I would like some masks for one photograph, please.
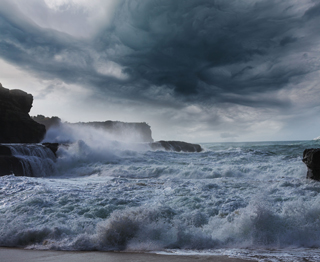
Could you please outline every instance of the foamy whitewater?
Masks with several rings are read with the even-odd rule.
[[[74,140],[72,144],[59,147],[56,163],[49,151],[32,150],[32,144],[27,151],[18,145],[11,145],[11,149],[17,157],[29,159],[33,164],[32,170],[37,170],[37,177],[16,177],[12,175],[0,178],[0,245],[36,249],[71,250],[89,250],[110,251],[114,250],[137,251],[147,251],[169,254],[200,254],[225,255],[262,261],[320,261],[320,183],[305,179],[307,169],[301,160],[304,148],[320,147],[320,141],[241,143],[206,143],[201,145],[205,150],[200,153],[182,153],[150,150],[146,144],[122,143],[92,135],[82,140]],[[44,160],[42,165],[36,163],[35,156]]]

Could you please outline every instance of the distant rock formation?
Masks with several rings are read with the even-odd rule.
[[[93,128],[102,130],[107,133],[113,136],[117,140],[127,142],[153,142],[151,128],[148,124],[144,122],[140,123],[131,122],[109,121],[111,120],[106,121],[84,122],[72,123],[66,122],[62,122],[60,118],[56,116],[50,117],[46,117],[42,115],[35,116],[31,116],[33,120],[41,124],[45,125],[47,132],[51,128],[71,126],[87,127],[91,127]]]
[[[150,143],[151,148],[154,150],[165,149],[166,151],[187,152],[200,152],[203,150],[200,145],[196,144],[194,144],[178,141],[156,141],[158,142]]]
[[[60,118],[56,116],[50,117],[46,117],[42,115],[38,115],[36,116],[32,116],[31,118],[38,123],[43,125],[45,126],[47,131],[52,127],[57,127],[61,124],[61,120]]]
[[[150,126],[146,123],[145,122],[139,123],[131,123],[116,121],[107,121],[103,122],[90,122],[82,123],[84,122],[76,123],[73,125],[86,126],[90,126],[99,129],[101,129],[115,136],[116,137],[123,138],[121,139],[125,141],[146,142],[151,142],[155,141],[153,140]]]
[[[11,90],[4,88],[0,83],[0,143],[36,143],[40,142],[43,138],[46,131],[45,126],[33,121],[29,115],[29,112],[32,106],[33,100],[33,96],[21,90]]]
[[[303,157],[302,161],[307,165],[308,169],[307,174],[307,178],[313,179],[319,181],[320,181],[320,148],[312,148],[310,149],[305,149],[303,153]]]

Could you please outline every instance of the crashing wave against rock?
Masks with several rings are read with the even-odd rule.
[[[163,141],[153,142],[150,126],[146,123],[127,123],[116,121],[94,122],[69,124],[71,123],[61,123],[61,119],[57,117],[48,118],[41,115],[31,118],[29,112],[32,106],[33,99],[32,95],[20,90],[11,90],[4,88],[0,85],[0,144],[0,176],[13,174],[17,176],[49,176],[57,172],[55,162],[60,157],[56,155],[58,148],[61,143],[72,143],[82,140],[87,132],[92,139],[92,136],[96,137],[100,148],[101,142],[109,139],[112,143],[118,141],[126,147],[126,143],[147,146],[146,150],[162,150],[180,152],[201,152],[202,149],[200,145],[177,141]],[[61,140],[61,136],[68,138],[74,136],[77,130],[80,138],[73,140],[67,138],[66,142],[50,140],[50,134],[57,135]],[[52,143],[32,144],[38,143],[43,139],[45,134],[47,138],[44,140]],[[81,152],[85,154],[90,154],[87,152]],[[109,136],[105,136],[106,132]],[[46,134],[46,127],[48,131]]]

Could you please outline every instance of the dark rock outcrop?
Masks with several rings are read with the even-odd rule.
[[[115,136],[115,137],[119,137],[120,142],[122,138],[123,141],[129,140],[137,142],[153,142],[151,130],[150,126],[146,123],[145,122],[139,123],[131,123],[116,121],[106,121],[104,122],[90,122],[84,123],[82,122],[74,124],[75,125],[84,126],[88,126],[93,127],[97,129],[101,129]],[[131,139],[126,139],[129,138]]]
[[[32,95],[25,92],[21,90],[11,90],[4,88],[0,83],[0,143],[37,143],[41,141],[44,136],[46,131],[45,126],[38,123],[32,120],[29,115],[29,112],[32,106],[33,100]]]
[[[46,117],[42,115],[38,115],[36,116],[32,116],[31,118],[38,123],[44,125],[47,131],[52,127],[57,127],[61,124],[61,120],[60,118],[56,116],[50,117]]]
[[[59,147],[59,143],[43,143],[41,144],[48,148],[53,152],[55,156],[57,156],[56,153]]]
[[[24,171],[22,162],[17,158],[13,156],[0,156],[0,176],[10,175],[13,174],[16,176],[24,176]]]
[[[154,150],[165,149],[166,151],[187,152],[201,152],[202,150],[201,146],[197,144],[193,144],[179,141],[161,141],[163,140],[152,143],[150,143],[151,148]]]
[[[0,156],[12,156],[12,155],[11,151],[9,147],[4,145],[0,145]]]
[[[313,179],[319,181],[320,181],[320,148],[312,148],[310,149],[305,149],[303,153],[303,157],[302,161],[307,165],[308,169],[307,174],[307,178]]]
[[[9,147],[4,145],[0,145],[0,176],[11,175],[9,174],[14,174],[17,176],[22,176],[24,175],[22,162],[17,158],[13,156]]]

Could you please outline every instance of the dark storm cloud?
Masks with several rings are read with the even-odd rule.
[[[39,75],[44,78],[57,78],[69,83],[79,83],[90,88],[96,88],[99,95],[112,95],[143,102],[159,100],[160,104],[165,102],[168,93],[176,102],[206,105],[213,103],[229,103],[257,107],[290,107],[290,102],[276,98],[260,96],[269,92],[277,92],[293,81],[297,81],[312,71],[320,70],[316,63],[311,62],[307,52],[319,43],[319,38],[315,31],[318,26],[320,4],[315,1],[287,1],[265,0],[255,1],[189,0],[129,0],[119,2],[112,23],[103,29],[93,38],[79,38],[51,29],[42,28],[23,15],[14,4],[3,1],[0,13],[0,56],[10,62]],[[96,68],[108,64],[111,60],[121,72],[117,74],[109,73],[108,68],[104,72]],[[312,53],[318,57],[318,53]]]
[[[57,78],[69,83],[82,83],[91,87],[97,84],[101,86],[107,81],[111,83],[118,81],[113,77],[107,77],[98,73],[94,68],[94,60],[91,55],[90,50],[92,49],[89,42],[82,39],[78,39],[67,34],[56,30],[42,28],[27,17],[23,15],[13,3],[2,1],[0,12],[0,56],[8,61],[41,77],[47,79]]]
[[[163,1],[124,1],[118,11],[114,21],[112,31],[108,30],[95,39],[95,46],[99,51],[110,50],[110,42],[118,47],[114,56],[106,51],[107,55],[115,61],[125,67],[127,72],[141,90],[151,85],[164,86],[174,91],[174,97],[189,102],[205,104],[215,102],[227,102],[255,107],[256,106],[285,107],[291,105],[287,100],[273,99],[262,100],[257,94],[281,90],[296,76],[303,76],[320,68],[311,64],[305,52],[309,51],[313,44],[317,45],[319,40],[312,29],[316,22],[309,21],[317,18],[318,4],[310,4],[306,7],[307,2],[298,3],[294,1],[207,1],[203,0],[195,1]]]
[[[196,99],[212,98],[216,100],[223,100],[225,92],[245,95],[279,89],[288,83],[289,79],[293,76],[307,73],[309,69],[305,65],[293,67],[283,61],[289,53],[293,52],[304,43],[299,43],[292,30],[296,26],[304,26],[302,18],[297,14],[290,12],[290,0],[286,4],[276,1],[263,1],[238,3],[234,1],[182,1],[128,1],[124,2],[115,20],[113,34],[118,37],[120,43],[128,50],[126,55],[113,58],[126,67],[129,72],[138,79],[144,79],[151,84],[168,86],[174,90],[177,97],[192,97]],[[255,70],[256,65],[268,62],[267,67],[262,70]],[[289,43],[297,45],[289,47]]]
[[[308,19],[319,18],[320,14],[320,3],[318,3],[316,4],[305,12],[304,16]]]

